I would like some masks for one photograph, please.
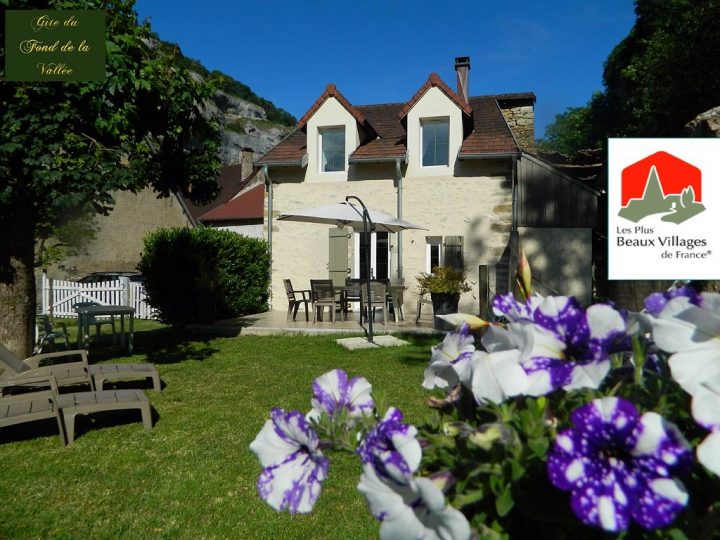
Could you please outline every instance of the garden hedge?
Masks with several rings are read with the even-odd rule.
[[[213,319],[219,319],[266,311],[269,280],[269,251],[267,242],[228,231],[206,227],[192,228],[163,228],[152,232],[144,239],[144,248],[138,268],[144,276],[148,303],[157,310],[161,321],[169,324],[180,325],[197,322],[209,322]]]

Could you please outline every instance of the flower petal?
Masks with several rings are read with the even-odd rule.
[[[720,477],[720,431],[715,431],[706,437],[703,441],[697,448],[697,458],[706,468],[716,475]]]
[[[664,527],[672,522],[680,511],[687,505],[689,497],[684,485],[679,481],[672,478],[659,478],[649,481],[646,487],[639,492],[631,510],[633,519],[646,529],[654,529]]]
[[[612,482],[608,485],[604,482],[593,479],[583,484],[581,488],[572,491],[571,504],[574,512],[583,523],[600,527],[607,531],[614,532],[627,529],[630,519],[630,510],[627,503],[629,499],[618,483]]]
[[[481,343],[487,352],[493,352],[519,348],[507,329],[499,326],[489,326],[481,339]]]
[[[515,350],[488,353],[479,351],[474,354],[471,361],[472,371],[471,389],[477,403],[481,404],[489,401],[496,404],[502,403],[509,397],[525,393],[528,386],[528,377],[520,363],[520,352]]]
[[[592,443],[599,443],[623,446],[632,434],[638,420],[638,412],[636,408],[631,402],[614,397],[604,397],[593,401],[574,410],[571,415],[572,422],[584,435]]]
[[[626,324],[620,313],[608,305],[602,304],[596,304],[589,307],[586,311],[588,324],[591,338],[608,339],[620,333],[624,333],[626,329]]]
[[[689,394],[694,395],[701,384],[720,385],[720,344],[708,343],[701,347],[674,353],[668,361],[673,379]]]
[[[328,464],[328,458],[320,456],[312,458],[305,452],[298,451],[289,457],[282,463],[265,468],[258,479],[257,485],[260,497],[276,510],[280,511],[288,509],[290,513],[306,513],[311,511],[320,494],[323,481],[327,478]]]
[[[605,361],[590,362],[583,364],[576,363],[572,368],[571,379],[568,384],[563,385],[563,390],[570,391],[582,388],[588,388],[597,389],[600,385],[610,370],[610,360],[603,360]]]
[[[720,388],[714,388],[704,384],[699,386],[693,396],[691,408],[693,417],[698,424],[709,430],[720,428]]]
[[[303,446],[313,452],[317,447],[317,436],[301,413],[294,411],[286,412],[281,409],[276,408],[271,411],[271,420],[267,420],[260,432],[250,445],[250,449],[256,454],[262,466],[265,467],[283,462],[288,456]]]

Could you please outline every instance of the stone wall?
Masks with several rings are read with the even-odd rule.
[[[526,106],[502,108],[502,112],[518,143],[523,150],[532,150],[534,147],[534,107],[530,105]]]
[[[96,236],[86,244],[83,254],[66,258],[60,263],[63,267],[53,266],[48,269],[50,277],[57,279],[79,278],[96,271],[134,271],[140,259],[145,236],[150,232],[161,227],[182,227],[191,225],[176,197],[158,199],[156,193],[150,189],[146,189],[136,194],[129,192],[117,192],[113,194],[116,203],[111,213],[106,216],[97,215],[94,219]]]

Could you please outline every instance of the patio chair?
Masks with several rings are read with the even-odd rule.
[[[331,320],[334,325],[335,319],[335,315],[336,309],[339,309],[341,314],[341,320],[344,321],[344,313],[341,300],[336,293],[332,280],[311,280],[311,291],[313,306],[313,323],[317,322],[318,318],[322,321],[322,316],[325,307],[330,308]]]
[[[359,306],[359,311],[362,311],[362,297],[360,292],[360,288],[364,282],[364,279],[352,278],[346,278],[346,287],[352,287],[352,289],[346,289],[344,297],[344,309],[346,314],[348,311],[348,304],[353,303],[357,303]]]
[[[65,350],[68,350],[69,346],[69,336],[66,325],[63,321],[59,323],[61,330],[54,327],[49,315],[39,315],[36,317],[36,321],[38,332],[38,338],[33,352],[37,354],[41,353],[46,343],[54,344],[56,339],[62,339],[65,343]]]
[[[298,310],[298,309],[302,303],[304,306],[306,321],[309,321],[309,304],[311,300],[310,296],[311,290],[294,290],[290,279],[285,279],[283,280],[288,299],[288,309],[287,318],[289,321],[291,313],[293,321],[295,320]],[[302,298],[297,298],[298,293]]]
[[[76,384],[89,384],[92,390],[102,390],[106,382],[115,382],[142,379],[140,380],[152,379],[153,389],[158,393],[161,389],[161,381],[156,368],[151,364],[132,363],[128,364],[103,364],[89,365],[87,352],[83,350],[62,351],[37,355],[22,360],[0,343],[0,381],[11,381],[20,384],[24,382],[30,386],[39,386],[28,382],[32,378],[53,376],[61,387]],[[61,363],[40,366],[42,361],[60,360]],[[80,356],[80,361],[71,361],[73,356]]]
[[[59,394],[56,379],[51,375],[45,378],[35,378],[32,382],[51,386],[50,390],[17,394],[0,397],[0,427],[28,421],[55,417],[58,421],[58,426],[62,442],[68,445],[74,443],[75,431],[75,422],[77,415],[85,415],[109,411],[138,409],[141,413],[143,424],[146,430],[152,429],[152,419],[149,401],[141,390],[114,390],[82,392]],[[0,384],[2,390],[18,386],[18,382],[5,382]],[[62,416],[62,423],[58,417]]]
[[[415,325],[418,325],[421,315],[422,304],[429,304],[432,308],[432,300],[426,296],[428,294],[424,291],[420,291],[419,293],[416,312]],[[433,314],[434,316],[434,309]]]
[[[89,327],[94,325],[96,329],[96,336],[99,340],[102,325],[110,325],[112,329],[113,344],[116,344],[116,333],[115,320],[113,314],[108,318],[100,318],[90,315],[89,317],[87,326],[89,335]],[[95,306],[102,305],[97,302],[91,301],[86,302],[79,302],[72,305],[73,310],[77,311],[78,308],[90,306]]]
[[[393,314],[395,321],[404,320],[403,304],[404,300],[404,291],[401,289],[397,289],[394,294],[388,294],[392,302],[391,303],[390,309]],[[390,286],[397,287],[404,287],[405,280],[401,278],[401,279],[390,280]]]
[[[375,321],[375,311],[379,306],[383,311],[383,324],[387,323],[388,300],[387,299],[387,288],[386,284],[378,281],[370,281],[370,295],[368,298],[368,289],[366,285],[361,287],[362,306],[361,315],[361,323],[364,316],[366,320],[371,315]]]

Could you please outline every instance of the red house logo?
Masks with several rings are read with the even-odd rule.
[[[618,215],[636,223],[649,215],[662,214],[661,220],[678,224],[683,222],[705,210],[702,200],[702,186],[700,169],[664,151],[659,151],[623,169],[621,177],[621,209]]]

